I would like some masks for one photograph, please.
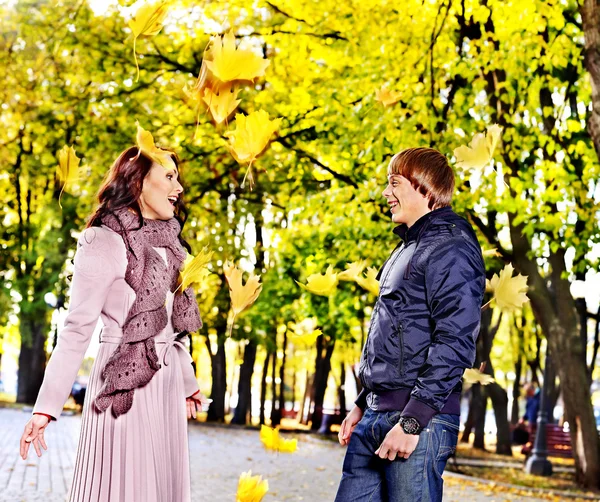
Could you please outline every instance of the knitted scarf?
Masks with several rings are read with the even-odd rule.
[[[112,404],[112,412],[115,417],[127,413],[132,406],[134,390],[146,385],[160,368],[156,351],[154,337],[166,327],[168,319],[166,304],[167,290],[173,291],[177,288],[180,269],[186,253],[179,240],[180,224],[174,217],[169,220],[145,220],[139,229],[139,216],[126,209],[121,209],[102,218],[102,224],[120,234],[126,245],[128,263],[124,279],[137,295],[124,322],[122,340],[107,362],[101,373],[104,383],[95,399],[95,406],[102,413]],[[188,288],[184,292],[178,291],[173,300],[172,324],[175,332],[195,332],[202,326],[193,288]],[[152,247],[165,247],[167,252],[167,267],[162,257]]]

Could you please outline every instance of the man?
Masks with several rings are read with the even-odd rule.
[[[536,423],[540,405],[541,395],[540,390],[532,383],[528,383],[525,387],[526,406],[524,415],[519,422],[519,424],[526,424],[530,430]]]
[[[348,444],[341,481],[336,498],[336,502],[372,501],[409,502],[442,500],[442,474],[448,458],[455,450],[459,427],[461,381],[464,370],[473,366],[485,283],[485,270],[480,246],[471,225],[452,211],[450,205],[454,188],[454,175],[445,157],[434,149],[413,147],[393,156],[388,168],[388,184],[383,193],[389,204],[393,223],[400,224],[393,230],[402,240],[379,272],[380,293],[372,314],[368,337],[362,354],[359,375],[364,388],[351,411],[342,423],[339,438],[341,444]]]

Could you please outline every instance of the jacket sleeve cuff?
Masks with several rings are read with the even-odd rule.
[[[411,417],[416,419],[421,427],[424,428],[426,427],[433,416],[439,412],[435,409],[426,404],[419,400],[411,397],[409,401],[405,407],[401,415],[403,417]]]
[[[48,414],[40,412],[34,412],[33,415],[41,415],[46,416],[49,420],[50,421],[56,421],[56,419],[52,416]]]
[[[367,396],[370,392],[365,388],[364,387],[357,397],[355,401],[356,406],[358,406],[361,410],[365,410],[367,406]]]

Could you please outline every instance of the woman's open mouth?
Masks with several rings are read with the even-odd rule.
[[[178,197],[176,196],[169,196],[168,199],[172,206],[175,207],[176,203],[177,203]]]

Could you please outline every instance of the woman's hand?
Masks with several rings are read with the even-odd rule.
[[[188,419],[192,418],[196,419],[198,410],[206,411],[207,407],[212,401],[211,399],[207,399],[199,390],[196,393],[186,399],[186,403],[187,417]]]
[[[44,439],[44,433],[45,429],[51,420],[46,415],[35,414],[27,423],[20,441],[20,454],[24,461],[27,457],[30,445],[32,442],[38,458],[42,456],[42,446],[44,450],[47,450],[47,446]]]

